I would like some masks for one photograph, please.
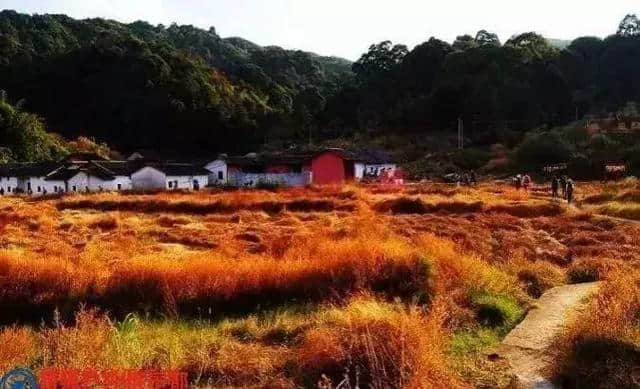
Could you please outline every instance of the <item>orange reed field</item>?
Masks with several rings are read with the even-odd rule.
[[[638,366],[640,299],[640,229],[633,210],[640,207],[640,190],[633,181],[616,184],[583,184],[577,186],[577,201],[573,206],[549,197],[545,187],[526,192],[487,182],[472,188],[430,184],[401,187],[340,187],[289,189],[273,191],[203,191],[195,193],[125,194],[91,194],[45,199],[0,197],[0,345],[0,373],[18,365],[33,368],[174,369],[186,372],[192,386],[276,388],[317,387],[430,388],[508,387],[513,380],[505,363],[488,361],[486,354],[513,327],[546,289],[568,283],[603,280],[606,285],[588,308],[598,323],[576,323],[557,342],[562,354],[554,373],[571,383],[587,383],[591,353],[603,350],[617,368],[601,368],[601,375],[626,386],[625,372]]]

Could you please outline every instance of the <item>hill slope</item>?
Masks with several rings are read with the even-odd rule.
[[[50,129],[65,136],[90,135],[121,148],[149,147],[177,149],[193,153],[216,150],[246,149],[262,142],[273,133],[295,136],[295,129],[306,126],[312,113],[320,110],[325,100],[337,91],[341,82],[351,77],[350,63],[345,60],[274,47],[261,47],[240,38],[221,39],[213,28],[207,31],[191,26],[153,26],[145,22],[125,24],[103,19],[76,20],[63,15],[25,15],[3,10],[0,14],[0,87],[13,96],[26,99],[25,108],[44,117]]]

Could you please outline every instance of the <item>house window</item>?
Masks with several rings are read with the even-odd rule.
[[[76,186],[72,186],[72,191],[75,192],[76,192]]]
[[[11,193],[11,188],[9,185],[7,188],[7,192],[10,193]]]
[[[32,190],[31,182],[28,182],[27,185],[27,190],[30,191]]]
[[[173,186],[173,181],[169,181],[168,184],[168,188],[170,188],[170,190]]]
[[[39,186],[37,186],[37,192],[41,192],[41,187]]]
[[[174,188],[177,189],[178,189],[178,181],[176,180],[174,180]]]
[[[57,193],[58,191],[58,186],[56,185],[54,185],[54,193]]]
[[[218,171],[218,180],[222,180],[224,179],[223,175],[223,171]]]
[[[117,189],[119,192],[122,188],[122,184],[118,183],[120,184],[117,184]]]

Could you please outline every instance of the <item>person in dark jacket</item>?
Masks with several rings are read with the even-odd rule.
[[[558,197],[559,181],[558,177],[556,176],[555,175],[552,179],[551,184],[552,197],[554,198]]]
[[[574,189],[574,184],[573,180],[569,179],[568,178],[566,185],[566,197],[568,204],[572,204],[571,203],[573,199]]]

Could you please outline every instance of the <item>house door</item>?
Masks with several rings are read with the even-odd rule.
[[[193,180],[193,189],[197,191],[197,190],[201,189],[200,188],[198,180]]]

